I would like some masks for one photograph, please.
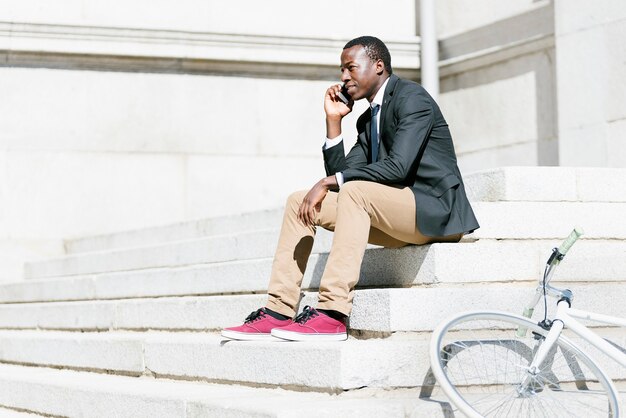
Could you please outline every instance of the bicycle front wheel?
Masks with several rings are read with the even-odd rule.
[[[434,331],[430,345],[430,357],[432,371],[442,389],[454,405],[469,417],[610,417],[615,418],[619,416],[616,390],[611,381],[589,357],[561,334],[537,373],[530,374],[529,367],[537,349],[548,332],[526,318],[502,312],[471,312],[459,315],[441,325]],[[518,337],[516,332],[519,326],[526,327],[528,331],[524,337]]]

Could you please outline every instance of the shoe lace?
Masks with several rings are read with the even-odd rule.
[[[262,308],[259,309],[249,314],[246,318],[244,322],[247,323],[253,322],[265,316],[266,314]]]
[[[312,318],[319,315],[319,313],[314,309],[307,305],[299,315],[297,315],[294,321],[296,323],[303,324],[305,323]]]

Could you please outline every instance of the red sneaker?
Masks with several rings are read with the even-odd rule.
[[[273,317],[265,311],[265,308],[260,308],[249,315],[242,326],[226,328],[220,332],[222,336],[230,339],[251,341],[262,340],[276,340],[270,333],[272,329],[286,326],[292,323],[292,319],[280,320]]]
[[[332,318],[307,305],[303,310],[290,325],[272,329],[271,334],[272,336],[291,341],[342,341],[347,339],[347,334],[346,325],[341,321]]]

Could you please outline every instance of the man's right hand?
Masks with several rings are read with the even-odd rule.
[[[341,90],[342,87],[339,83],[328,88],[326,92],[324,103],[324,108],[327,118],[341,119],[353,110],[352,109],[354,102],[352,99],[347,105],[339,98],[338,94]]]
[[[351,112],[355,101],[351,100],[347,105],[338,97],[338,92],[340,92],[342,86],[339,83],[328,88],[325,95],[324,104],[324,110],[326,114],[327,136],[329,138],[335,138],[341,134],[341,119]]]

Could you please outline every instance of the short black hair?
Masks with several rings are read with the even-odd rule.
[[[392,74],[391,57],[387,46],[378,38],[371,36],[362,36],[351,40],[344,46],[343,50],[359,45],[364,47],[365,51],[371,60],[376,61],[381,59],[388,74]]]

